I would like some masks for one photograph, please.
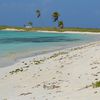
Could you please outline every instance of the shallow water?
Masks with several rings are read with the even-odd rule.
[[[0,31],[0,67],[3,67],[8,65],[14,63],[17,59],[27,57],[33,55],[35,55],[49,51],[50,51],[63,48],[67,47],[71,47],[82,44],[87,43],[92,41],[96,41],[100,40],[100,35],[91,35],[75,34],[66,34],[60,33],[62,34],[52,33],[35,32],[16,32],[4,31]]]

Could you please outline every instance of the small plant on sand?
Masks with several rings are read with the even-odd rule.
[[[92,83],[93,88],[97,88],[100,87],[100,81],[95,82],[97,83]]]
[[[12,74],[17,73],[19,72],[22,72],[23,70],[23,68],[19,68],[21,69],[15,69],[15,70],[8,73]]]
[[[35,60],[34,63],[36,65],[40,64],[45,61],[43,60]]]
[[[40,61],[34,61],[34,64],[37,65],[41,63]]]

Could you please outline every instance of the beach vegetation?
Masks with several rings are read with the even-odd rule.
[[[38,8],[36,11],[36,16],[38,19],[41,15],[41,12]]]
[[[97,88],[100,87],[100,81],[96,81],[98,82],[92,83],[93,88]]]
[[[16,73],[24,71],[23,70],[23,68],[19,68],[17,69],[13,70],[15,71],[8,72],[11,74],[15,74]]]
[[[28,22],[28,25],[32,26],[34,24],[32,22]]]
[[[58,26],[61,30],[62,29],[64,28],[64,24],[63,21],[58,21]]]
[[[63,29],[52,27],[35,27],[29,28],[21,27],[7,26],[0,26],[0,30],[2,30],[7,28],[12,29],[16,29],[21,30],[21,29],[25,31],[32,32],[39,31],[37,30],[46,31],[52,31],[63,32],[67,31],[80,32],[100,32],[100,29],[98,28],[87,28],[73,27],[64,27]]]
[[[51,60],[51,58],[55,58],[60,55],[67,54],[67,52],[59,52],[57,53],[56,53],[49,57]]]
[[[34,64],[37,65],[41,63],[45,61],[43,60],[36,60],[35,59]]]
[[[44,83],[43,88],[48,90],[60,88],[60,86],[55,85],[51,84],[53,85],[45,85]]]
[[[57,12],[53,12],[52,15],[53,19],[53,23],[54,22],[58,21],[60,14]]]

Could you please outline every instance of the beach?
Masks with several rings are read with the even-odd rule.
[[[2,31],[15,31],[19,32],[22,31],[23,32],[25,30],[21,29],[11,28],[4,28],[6,29],[2,29]]]
[[[58,31],[45,31],[39,30],[36,32],[46,32],[55,33],[59,33],[72,34],[95,34],[93,35],[97,34],[100,34],[100,32],[87,32],[75,31],[66,31],[62,32]]]
[[[84,0],[85,1],[77,0],[78,1],[73,0],[73,2],[70,0],[27,0],[23,1],[19,0],[0,0],[0,13],[1,11],[0,20],[0,100],[100,100],[100,21],[99,23],[100,17],[100,0],[95,1],[95,0],[90,1]]]
[[[26,58],[21,60],[13,65],[5,68],[0,68],[0,100],[99,100],[100,98],[100,88],[97,88],[93,87],[93,83],[94,83],[100,80],[100,43],[99,41],[97,42],[93,42],[79,46],[74,47],[69,49],[67,48],[62,50],[58,50],[50,53],[38,55],[38,56]]]
[[[76,46],[77,46],[88,43],[98,41],[100,40],[100,35],[98,34],[93,35],[91,34],[72,33],[74,34],[66,33],[68,34],[64,33],[42,32],[27,32],[5,31],[0,31],[0,68],[2,67],[6,67],[17,62],[21,59],[26,58],[32,56],[40,55],[41,54],[50,52],[55,51],[60,49],[69,48]]]

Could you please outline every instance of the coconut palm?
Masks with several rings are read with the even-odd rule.
[[[36,13],[37,18],[39,18],[41,15],[40,9],[39,11],[37,8]]]
[[[32,26],[34,24],[32,22],[28,22],[28,25]]]
[[[52,16],[53,18],[54,23],[55,22],[58,21],[60,14],[57,12],[53,12]]]
[[[62,29],[63,27],[64,29],[64,25],[63,21],[59,21],[58,23],[58,27]]]

